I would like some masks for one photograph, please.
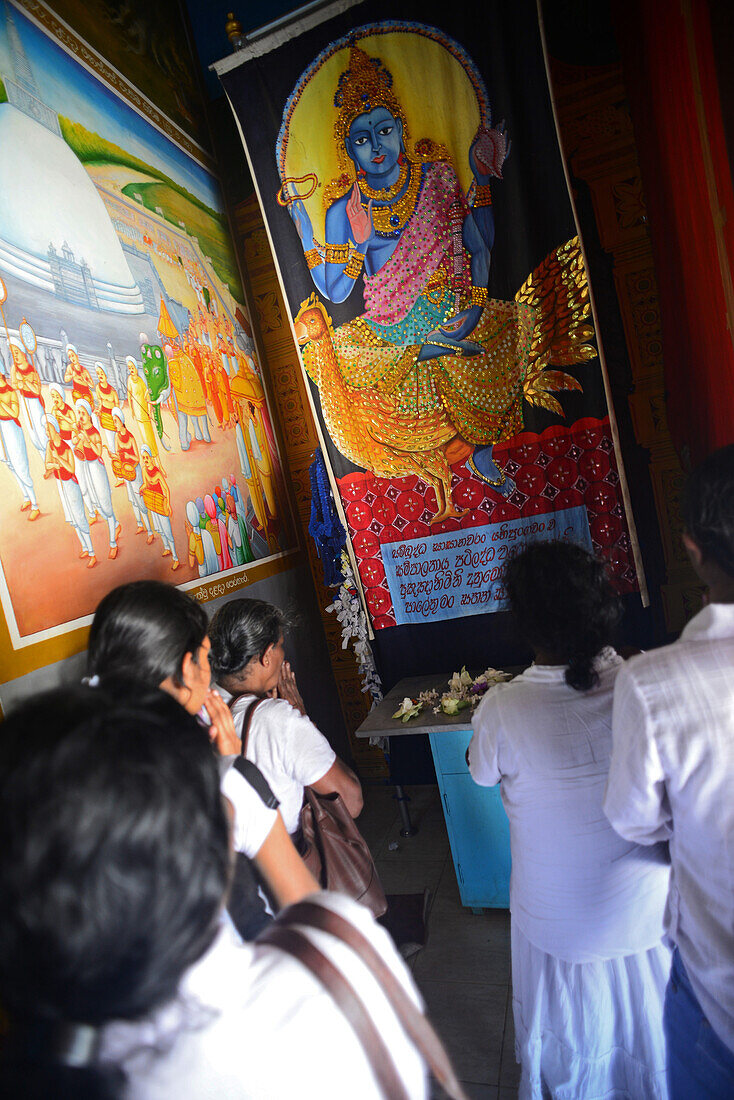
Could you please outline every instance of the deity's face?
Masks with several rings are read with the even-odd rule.
[[[393,172],[403,149],[403,130],[402,121],[395,118],[385,107],[377,107],[367,113],[357,116],[350,125],[345,144],[347,152],[359,170],[363,170],[369,176],[384,176]]]

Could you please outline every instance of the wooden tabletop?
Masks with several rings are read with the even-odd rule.
[[[392,688],[365,719],[355,733],[357,738],[416,735],[471,728],[471,716],[475,708],[468,707],[454,715],[446,715],[442,711],[434,715],[432,706],[425,706],[418,716],[404,723],[392,717],[406,696],[416,700],[422,691],[436,690],[439,697],[448,690],[449,673],[405,678]],[[515,673],[521,671],[520,667],[507,670]]]

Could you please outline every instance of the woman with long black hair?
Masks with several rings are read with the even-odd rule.
[[[535,654],[534,664],[511,682],[492,687],[475,714],[468,758],[472,777],[482,786],[501,784],[502,799],[510,822],[512,865],[510,890],[513,1000],[517,1055],[522,1067],[521,1100],[560,1096],[593,1098],[630,1096],[638,1100],[665,1100],[666,1092],[662,1007],[671,954],[661,941],[668,877],[667,846],[642,847],[624,840],[612,830],[602,807],[610,760],[613,688],[622,660],[611,646],[621,609],[604,565],[578,546],[559,542],[531,545],[507,564],[505,581],[511,608],[519,629]]]
[[[319,888],[287,835],[280,812],[267,806],[233,764],[240,747],[230,712],[219,694],[211,689],[210,650],[207,614],[194,600],[172,585],[146,580],[119,586],[105,596],[95,612],[88,643],[88,673],[91,683],[130,680],[167,691],[192,717],[201,715],[208,724],[208,734],[221,756],[222,792],[233,807],[233,835],[235,850],[251,859],[264,879],[270,895],[278,906],[292,903]],[[238,929],[248,936],[258,930],[242,915],[237,918]]]
[[[124,696],[110,677],[107,686],[63,688],[34,699],[6,719],[0,739],[0,1000],[3,1012],[3,1039],[0,1049],[0,1098],[31,1100],[276,1100],[297,1096],[305,1100],[384,1100],[385,1096],[424,1100],[428,1094],[425,1065],[416,1034],[401,1025],[393,985],[416,1019],[421,1007],[418,992],[389,938],[363,907],[340,895],[318,892],[281,917],[264,943],[241,943],[220,917],[232,874],[229,823],[215,760],[198,723],[165,693],[138,685]],[[340,979],[340,992],[353,990],[352,1010],[368,1024],[373,1041],[364,1044],[325,982],[271,937],[278,931],[298,941]],[[387,1064],[397,1088],[381,1087]],[[365,942],[366,956],[349,947],[350,939]]]

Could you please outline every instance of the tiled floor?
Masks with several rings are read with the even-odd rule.
[[[509,912],[489,909],[478,915],[461,906],[438,790],[434,785],[408,788],[411,816],[419,831],[411,838],[400,837],[400,819],[393,787],[365,787],[365,806],[358,825],[372,850],[386,893],[414,893],[429,887],[432,895],[427,944],[410,962],[417,983],[423,993],[431,1019],[444,1041],[471,1100],[515,1100],[520,1073],[514,1058],[514,1038],[510,997],[510,949]]]

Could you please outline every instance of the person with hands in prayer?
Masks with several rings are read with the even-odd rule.
[[[268,893],[278,907],[297,902],[319,887],[289,839],[280,812],[266,805],[247,779],[233,766],[241,747],[230,710],[218,692],[211,688],[210,645],[205,611],[193,600],[174,586],[156,581],[137,581],[114,588],[98,605],[90,631],[88,650],[88,672],[90,681],[122,690],[131,682],[165,690],[192,716],[198,716],[219,756],[222,793],[232,806],[234,850],[250,858],[266,883]]]
[[[319,794],[339,793],[353,819],[358,816],[363,806],[361,786],[356,775],[335,753],[326,739],[308,718],[291,666],[284,658],[285,617],[279,609],[263,601],[248,599],[233,599],[216,612],[210,625],[211,660],[216,682],[227,693],[237,732],[241,734],[248,709],[257,698],[263,700],[255,711],[248,733],[244,755],[261,770],[279,801],[286,829],[293,837],[298,835],[305,787],[310,786]]]

